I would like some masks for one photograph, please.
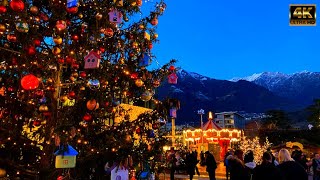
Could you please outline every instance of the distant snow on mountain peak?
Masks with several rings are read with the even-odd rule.
[[[255,80],[260,77],[263,73],[257,73],[253,74],[253,75],[242,78],[236,77],[237,78],[233,78],[229,81],[236,82],[240,80],[245,80],[251,82]]]
[[[182,69],[177,72],[179,74],[181,78],[183,78],[187,76],[189,76],[197,80],[204,81],[210,79],[210,78],[204,76],[194,72],[189,72],[185,70]]]

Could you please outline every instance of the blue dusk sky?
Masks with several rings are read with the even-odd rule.
[[[306,70],[316,72],[320,72],[320,22],[317,20],[317,26],[313,27],[297,27],[289,26],[289,4],[317,4],[317,8],[320,8],[319,3],[315,0],[270,0],[266,1],[254,0],[205,0],[201,1],[189,0],[166,0],[167,8],[163,16],[159,18],[158,31],[160,43],[154,46],[153,51],[157,57],[156,63],[163,64],[173,58],[179,61],[177,66],[188,71],[195,72],[210,77],[218,79],[230,79],[234,77],[242,77],[266,71],[273,72],[293,73]],[[147,7],[157,1],[149,0],[143,4]]]

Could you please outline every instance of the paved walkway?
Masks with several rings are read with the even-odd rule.
[[[226,180],[225,169],[225,165],[224,167],[223,163],[219,163],[217,168],[216,171],[216,180]],[[192,178],[195,180],[208,180],[209,178],[208,174],[205,169],[205,167],[202,167],[198,165],[199,173],[200,171],[200,176],[196,175]],[[175,180],[189,180],[189,176],[185,174],[175,174]],[[160,174],[160,180],[170,180],[170,174]]]

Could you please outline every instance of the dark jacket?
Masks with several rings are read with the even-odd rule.
[[[231,156],[227,158],[228,162],[228,167],[230,171],[230,180],[247,180],[248,176],[245,166],[241,160],[233,156]]]
[[[206,170],[207,172],[214,171],[215,171],[216,167],[217,169],[217,164],[214,157],[210,152],[208,155],[207,153],[207,156],[205,160],[205,165],[207,166]]]
[[[276,168],[274,164],[270,162],[264,162],[260,165],[259,165],[254,169],[253,174],[253,180],[284,180],[280,171],[278,168]]]
[[[280,170],[281,173],[285,180],[308,180],[308,175],[303,167],[298,163],[294,161],[287,161],[282,163],[277,166]]]
[[[197,160],[195,156],[193,155],[195,154],[189,153],[186,156],[186,160],[185,162],[186,166],[186,170],[189,175],[195,175],[195,169],[197,162]]]

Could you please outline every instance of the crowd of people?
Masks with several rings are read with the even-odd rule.
[[[306,155],[300,151],[296,150],[291,153],[286,149],[284,148],[274,154],[269,150],[263,153],[260,164],[256,164],[254,160],[255,155],[253,151],[244,152],[241,150],[231,150],[227,152],[224,160],[224,164],[226,167],[227,180],[300,180],[308,180],[308,175],[313,174],[313,180],[320,180],[320,154],[315,153],[313,158],[307,161]],[[197,165],[205,166],[207,172],[210,180],[216,180],[215,175],[217,164],[213,155],[213,154],[207,151],[205,153],[201,152],[200,156],[200,160],[198,160],[198,155],[196,151],[191,151],[181,153],[178,150],[177,152],[173,151],[169,153],[168,158],[170,173],[170,179],[174,180],[174,175],[178,173],[187,173],[192,180],[195,175],[200,175]]]
[[[308,180],[308,175],[312,172],[313,176],[313,180],[320,180],[320,156],[317,152],[314,156],[314,158],[308,161],[306,157],[302,152],[297,150],[292,152],[292,154],[286,149],[283,148],[274,156],[270,151],[264,152],[261,160],[261,164],[257,165],[254,161],[254,153],[251,151],[246,152],[245,154],[240,150],[230,151],[226,154],[225,159],[225,164],[227,173],[227,180],[228,180],[230,176],[230,180],[295,180]]]
[[[170,171],[170,180],[174,180],[174,176],[176,173],[185,172],[189,175],[190,179],[191,180],[192,180],[194,175],[197,173],[198,176],[200,176],[200,173],[198,168],[197,165],[199,162],[202,166],[206,166],[206,171],[208,172],[209,178],[211,180],[216,180],[215,177],[215,171],[217,167],[217,164],[213,155],[208,151],[204,152],[206,153],[201,152],[200,157],[201,160],[198,160],[198,153],[195,151],[189,150],[191,151],[182,153],[178,151],[177,152],[173,151],[170,152],[168,158],[168,164]]]

